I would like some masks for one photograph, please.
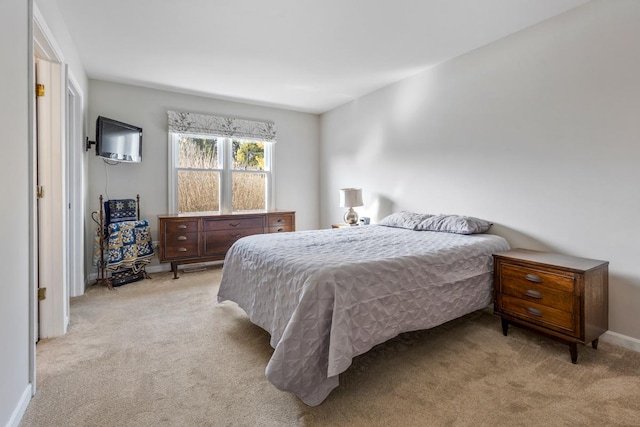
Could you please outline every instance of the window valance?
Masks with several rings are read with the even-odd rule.
[[[169,132],[201,134],[223,137],[234,137],[276,143],[276,126],[274,122],[265,122],[194,113],[182,112],[168,111],[168,116]]]

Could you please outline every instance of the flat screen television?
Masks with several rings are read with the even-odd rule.
[[[142,128],[104,117],[98,116],[96,126],[96,155],[103,158],[120,162],[142,162]]]

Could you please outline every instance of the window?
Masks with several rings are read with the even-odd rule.
[[[268,209],[273,207],[272,193],[271,189],[273,184],[271,161],[273,148],[275,144],[275,124],[268,122],[257,122],[188,113],[169,112],[169,140],[170,144],[169,167],[169,190],[170,210],[175,213],[211,211],[230,212]]]

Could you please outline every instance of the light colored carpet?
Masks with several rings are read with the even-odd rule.
[[[433,329],[403,334],[355,359],[353,364],[340,378],[341,384],[320,407],[308,407],[291,394],[274,389],[263,373],[272,352],[267,332],[250,323],[244,312],[231,302],[217,304],[216,297],[221,269],[184,274],[174,281],[170,273],[153,274],[153,279],[129,284],[112,291],[94,285],[85,295],[72,300],[69,334],[37,344],[37,391],[20,426],[469,426],[529,426],[640,425],[640,354],[601,342],[598,351],[579,345],[579,364],[571,364],[567,346],[513,326],[508,337],[502,335],[499,320],[486,309]]]

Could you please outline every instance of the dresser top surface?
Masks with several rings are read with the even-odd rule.
[[[587,271],[610,264],[606,261],[576,257],[562,254],[518,248],[493,254],[497,258],[516,261],[522,261],[554,267],[567,269],[575,271]]]
[[[173,214],[164,214],[158,215],[158,218],[189,218],[212,217],[218,218],[229,217],[247,217],[259,215],[272,214],[294,214],[296,211],[286,210],[256,210],[254,211],[242,211],[230,213],[210,212],[192,212]]]

